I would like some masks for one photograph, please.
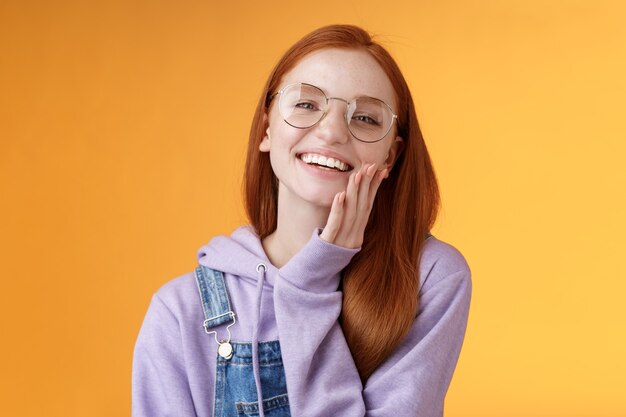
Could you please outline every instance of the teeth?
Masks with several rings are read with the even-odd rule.
[[[300,157],[306,164],[315,164],[323,166],[330,168],[335,168],[341,171],[347,171],[349,168],[349,166],[339,160],[321,155],[313,154],[304,154]]]

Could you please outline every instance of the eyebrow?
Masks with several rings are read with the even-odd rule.
[[[294,81],[292,82],[288,82],[281,86],[277,91],[279,91],[289,85],[301,83],[302,84],[307,84],[315,87],[319,89],[329,98],[339,99],[348,102],[358,98],[372,98],[381,101],[389,106],[395,114],[396,110],[391,106],[394,104],[395,98],[390,101],[372,95],[364,94],[356,95],[349,99],[345,99],[345,98],[329,94],[327,91],[327,89],[313,83],[305,81]]]

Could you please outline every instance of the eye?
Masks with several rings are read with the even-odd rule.
[[[314,103],[310,102],[298,102],[300,103],[296,103],[294,107],[301,109],[308,110],[317,110],[317,106]]]
[[[354,120],[364,123],[377,126],[381,124],[378,121],[371,117],[367,115],[355,115],[354,114],[353,119]]]

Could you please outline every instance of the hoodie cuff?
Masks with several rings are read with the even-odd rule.
[[[347,248],[335,245],[324,240],[320,236],[322,229],[316,228],[307,244],[285,265],[279,271],[279,275],[298,287],[302,289],[318,293],[325,293],[337,291],[340,279],[340,273],[349,263],[354,255],[359,252],[361,248]]]

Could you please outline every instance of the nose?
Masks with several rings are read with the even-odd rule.
[[[329,98],[328,109],[320,121],[317,125],[318,134],[321,138],[330,143],[347,143],[350,139],[350,135],[345,116],[347,109],[347,103],[345,100],[337,98]]]

